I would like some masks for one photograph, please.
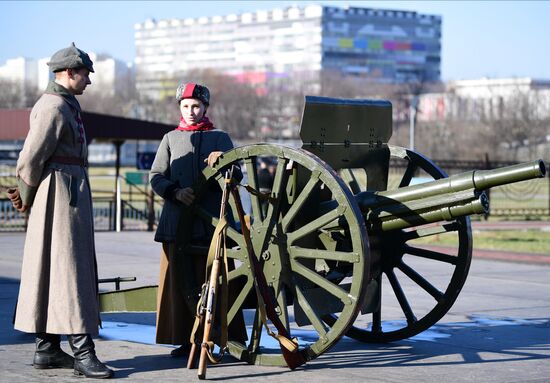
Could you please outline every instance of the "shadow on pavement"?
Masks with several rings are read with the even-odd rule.
[[[389,367],[418,367],[462,365],[550,359],[550,318],[536,318],[520,321],[521,324],[514,324],[475,326],[468,322],[438,325],[439,329],[444,329],[448,336],[435,341],[419,340],[407,340],[386,344],[376,344],[364,343],[345,337],[332,349],[307,365],[298,369],[314,370]],[[117,376],[129,376],[135,373],[142,372],[185,368],[186,358],[178,359],[168,358],[164,355],[138,355],[131,359],[109,361],[110,365],[119,369]],[[231,375],[231,369],[221,378],[212,377],[208,380],[234,380],[242,378],[275,376],[293,372],[285,368],[267,372],[254,370],[254,365],[243,374],[240,370],[237,375]],[[218,368],[244,363],[226,356],[221,364],[207,368]]]
[[[29,334],[17,331],[13,327],[13,322],[20,281],[12,278],[0,277],[0,345],[17,344],[24,344],[29,343],[34,344],[35,338],[33,334]]]
[[[116,374],[116,378],[127,378],[134,374],[152,371],[175,370],[183,368],[186,368],[186,358],[171,358],[168,354],[164,355],[153,354],[151,355],[137,355],[132,358],[125,359],[111,360],[108,361],[108,365],[117,369]]]
[[[550,359],[550,318],[533,318],[520,321],[520,324],[489,325],[472,327],[471,323],[461,323],[449,324],[447,331],[450,335],[445,338],[440,338],[436,341],[416,340],[406,340],[385,344],[363,343],[347,338],[342,340],[327,354],[322,355],[323,362],[309,367],[313,369],[328,368],[363,368],[384,366],[389,367],[398,367],[477,364],[484,363],[498,363],[516,361]],[[438,358],[434,363],[429,360]]]
[[[345,337],[331,349],[316,360],[310,362],[305,368],[310,370],[323,369],[344,369],[379,367],[444,366],[476,364],[499,363],[514,361],[539,360],[550,359],[550,318],[510,319],[488,321],[483,318],[472,318],[468,322],[438,324],[431,328],[442,335],[431,340],[418,340],[414,338],[387,344],[374,344],[364,343]],[[12,321],[20,280],[0,277],[0,345],[34,344],[34,335],[20,332],[13,329]],[[166,355],[136,355],[131,358],[110,360],[109,364],[118,369],[116,377],[126,377],[139,372],[170,370],[185,368],[187,360],[167,357],[168,351]],[[288,369],[282,368],[275,371],[257,373],[257,377],[289,373]],[[141,323],[154,324],[154,312],[140,317]],[[218,368],[240,362],[227,356],[221,365],[211,367]],[[224,376],[223,380],[233,380],[243,376],[239,372],[239,376]],[[254,376],[252,365],[246,376]],[[111,320],[117,318],[112,314]],[[129,341],[127,347],[132,348]]]

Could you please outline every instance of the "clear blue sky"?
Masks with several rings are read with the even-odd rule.
[[[7,59],[22,56],[35,59],[49,56],[58,49],[68,46],[72,40],[82,49],[99,53],[107,53],[116,58],[129,62],[133,61],[135,54],[133,25],[147,19],[180,18],[221,15],[296,5],[316,4],[409,10],[425,13],[441,15],[443,19],[442,56],[442,76],[444,80],[469,79],[484,77],[517,77],[524,76],[550,80],[550,2],[544,1],[312,1],[69,1],[0,1],[0,65],[4,65]]]

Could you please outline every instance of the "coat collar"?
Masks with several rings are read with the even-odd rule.
[[[70,93],[66,88],[59,84],[54,81],[50,81],[46,89],[45,93],[57,95],[61,97],[74,108],[80,113],[81,109],[80,105],[75,96]]]

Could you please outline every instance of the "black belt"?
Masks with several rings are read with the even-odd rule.
[[[55,163],[73,165],[77,165],[83,167],[88,167],[88,160],[77,157],[63,156],[53,156],[47,161],[50,163]]]

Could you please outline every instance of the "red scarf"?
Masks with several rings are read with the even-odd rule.
[[[180,117],[180,123],[176,130],[185,131],[205,131],[214,129],[214,125],[213,124],[208,118],[209,117],[204,116],[198,123],[192,125],[188,125],[184,120],[183,117]]]

